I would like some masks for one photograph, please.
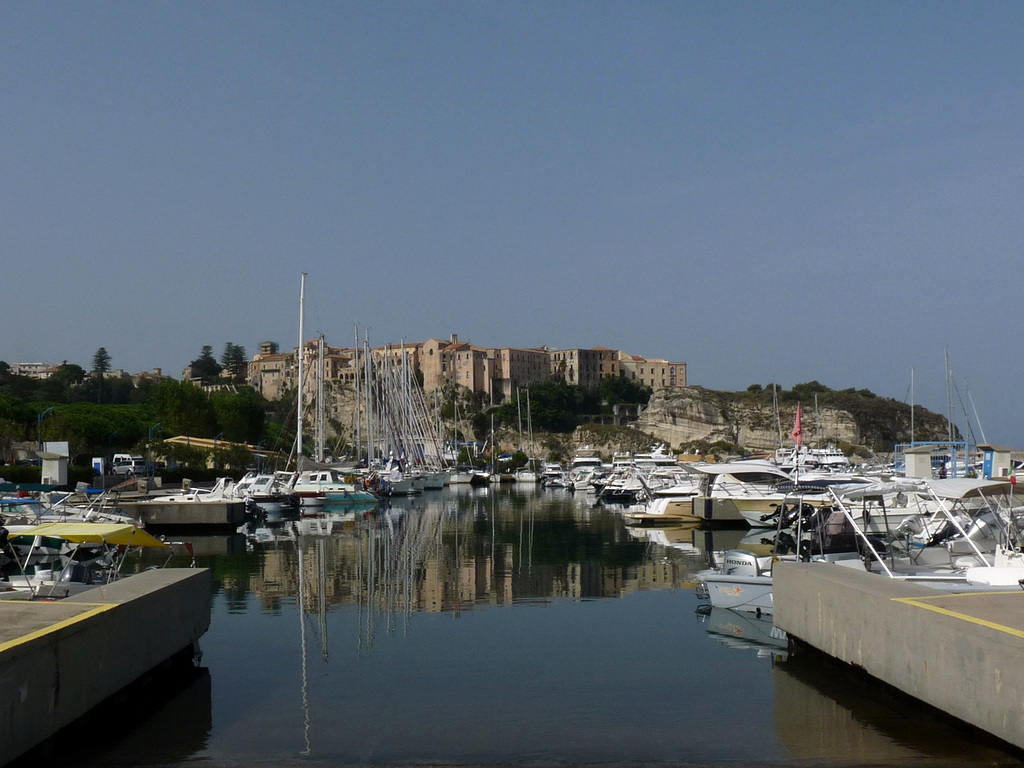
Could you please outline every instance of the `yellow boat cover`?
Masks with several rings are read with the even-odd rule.
[[[153,547],[168,547],[169,545],[136,526],[130,524],[110,523],[53,522],[44,524],[25,530],[17,531],[17,537],[39,536],[61,538],[74,543],[102,543],[113,545]]]

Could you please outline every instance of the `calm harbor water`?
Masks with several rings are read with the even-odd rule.
[[[85,737],[49,749],[47,760],[85,766],[183,765],[345,765],[796,764],[924,766],[1018,764],[1017,757],[973,739],[915,705],[893,698],[812,654],[789,654],[769,623],[743,615],[705,611],[693,593],[693,577],[706,563],[707,551],[735,545],[746,531],[629,530],[614,507],[595,506],[586,496],[517,488],[448,490],[384,504],[375,511],[335,512],[233,535],[194,537],[200,563],[214,571],[212,620],[198,668],[180,671],[143,704],[129,700],[113,720],[91,718],[103,738]]]

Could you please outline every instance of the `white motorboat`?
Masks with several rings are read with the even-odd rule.
[[[771,515],[786,498],[786,492],[779,489],[780,485],[792,482],[792,478],[769,462],[763,461],[744,461],[746,462],[696,463],[688,466],[701,476],[701,488],[698,496],[704,505],[693,509],[695,517],[709,521],[740,522],[751,516]]]
[[[141,548],[166,551],[169,558],[172,553],[170,545],[134,525],[114,523],[73,522],[69,523],[47,523],[14,531],[8,540],[6,528],[0,528],[3,544],[0,548],[0,599],[64,598],[122,578],[122,567],[128,557]]]
[[[314,469],[298,473],[291,487],[292,492],[298,495],[300,502],[303,506],[314,506],[324,504],[327,493],[353,494],[358,490],[354,482],[332,469]]]
[[[453,468],[448,471],[448,485],[461,485],[470,483],[473,473],[473,468],[459,465]]]
[[[764,555],[741,549],[731,549],[717,556],[715,566],[698,574],[697,595],[704,599],[709,599],[713,607],[752,612],[759,616],[773,614],[773,566],[780,560],[796,560],[830,562],[861,569],[865,568],[865,557],[881,558],[886,552],[885,545],[877,538],[873,539],[857,530],[852,518],[841,508],[817,508],[805,505],[798,494],[784,500],[791,512],[779,516],[770,554]]]

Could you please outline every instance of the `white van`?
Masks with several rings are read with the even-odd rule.
[[[115,458],[112,469],[114,474],[121,476],[132,476],[145,474],[146,463],[142,456],[129,456],[125,454],[115,454]]]

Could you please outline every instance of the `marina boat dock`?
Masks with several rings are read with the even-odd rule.
[[[826,563],[779,562],[774,569],[774,624],[797,641],[854,667],[911,696],[1020,749],[1024,749],[1024,595],[1024,590],[953,592]]]
[[[121,510],[127,515],[139,521],[142,526],[217,527],[227,527],[233,529],[245,521],[245,507],[243,501],[193,502],[182,501],[176,502],[162,502],[157,496],[151,500],[121,503]]]
[[[210,626],[211,576],[207,569],[154,569],[56,601],[0,599],[0,765],[7,764],[161,664],[183,652],[188,652]]]

